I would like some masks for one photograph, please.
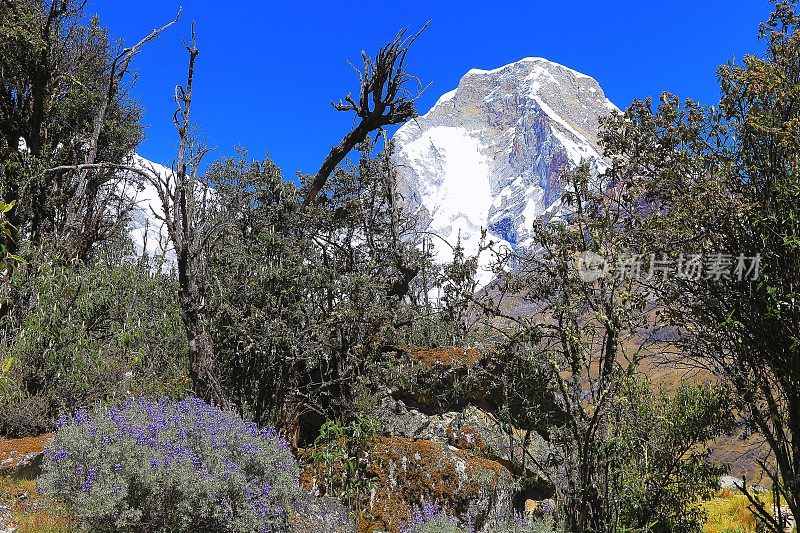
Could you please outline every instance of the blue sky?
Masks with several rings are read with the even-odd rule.
[[[329,149],[352,125],[352,116],[334,111],[329,102],[357,89],[358,80],[346,61],[358,62],[362,48],[371,54],[404,26],[416,30],[430,19],[431,25],[409,54],[409,71],[431,85],[418,103],[420,112],[426,112],[441,94],[455,87],[469,68],[493,68],[530,56],[544,57],[595,77],[613,102],[624,109],[635,98],[658,95],[663,89],[713,105],[718,97],[716,66],[760,49],[756,38],[759,22],[767,18],[772,6],[767,0],[576,1],[456,2],[421,1],[317,2],[183,0],[182,21],[146,48],[134,63],[139,77],[133,93],[146,109],[147,138],[139,149],[143,156],[168,165],[174,156],[176,137],[171,122],[174,86],[185,81],[186,57],[181,41],[196,20],[199,49],[193,115],[209,145],[220,147],[210,158],[231,154],[235,146],[243,146],[257,159],[268,153],[289,177],[297,171],[314,173]],[[112,0],[89,0],[88,11],[99,15],[114,37],[132,43],[173,17],[182,0],[140,0],[134,4]]]

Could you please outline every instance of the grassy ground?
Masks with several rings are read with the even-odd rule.
[[[70,533],[74,530],[70,526],[66,511],[58,504],[38,494],[36,490],[35,481],[21,480],[6,476],[0,476],[0,502],[10,509],[18,527],[17,533]]]
[[[756,533],[756,521],[749,509],[750,504],[746,497],[731,489],[723,489],[716,498],[704,504],[706,510],[708,514],[708,520],[704,528],[704,533]],[[767,508],[771,509],[773,500],[771,494],[764,494],[764,500]]]
[[[11,510],[19,528],[17,533],[72,533],[67,512],[58,504],[38,494],[34,481],[16,479],[8,476],[0,476],[0,502]],[[725,489],[717,497],[704,504],[709,517],[704,529],[704,533],[756,533],[756,522],[748,509],[749,503],[745,497],[733,491]]]
[[[705,507],[708,514],[708,520],[704,528],[705,533],[755,533],[756,526],[755,519],[748,509],[749,503],[743,495],[723,491],[717,498],[705,503]]]

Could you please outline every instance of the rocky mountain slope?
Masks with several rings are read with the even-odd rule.
[[[565,167],[587,161],[597,170],[604,165],[597,142],[599,118],[618,109],[606,97],[598,83],[590,77],[542,58],[527,58],[493,70],[471,70],[464,75],[457,88],[443,95],[427,113],[403,125],[394,136],[402,193],[410,209],[417,214],[423,227],[435,233],[452,246],[460,239],[467,253],[476,253],[483,228],[487,229],[489,239],[512,248],[531,245],[530,229],[533,221],[545,214],[557,211],[561,192],[558,177]],[[439,241],[436,245],[440,260],[445,261],[451,257],[450,247]]]

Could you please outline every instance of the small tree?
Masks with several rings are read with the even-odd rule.
[[[382,155],[371,157],[371,145],[364,145],[359,164],[337,170],[328,183],[330,194],[324,205],[303,206],[302,191],[285,180],[271,161],[249,163],[243,158],[225,160],[213,165],[207,176],[213,181],[220,218],[213,225],[220,229],[218,245],[211,250],[211,331],[223,378],[233,400],[260,421],[277,421],[298,440],[302,418],[310,439],[327,418],[348,418],[357,386],[379,362],[382,347],[393,342],[395,333],[409,317],[399,298],[389,294],[403,274],[396,265],[414,263],[419,255],[414,246],[413,223],[395,210],[391,194],[391,161]]]
[[[543,222],[534,228],[538,248],[509,255],[495,270],[501,278],[497,286],[500,295],[489,293],[479,303],[492,316],[506,318],[509,343],[523,348],[506,350],[508,354],[530,361],[533,365],[511,365],[520,368],[534,367],[552,399],[543,405],[542,419],[549,419],[547,434],[551,451],[549,463],[539,465],[556,488],[566,529],[573,532],[614,531],[621,525],[619,447],[611,435],[616,422],[612,412],[625,384],[636,372],[645,355],[653,354],[657,312],[648,308],[646,286],[636,272],[593,271],[585,259],[596,258],[623,264],[632,252],[647,252],[647,241],[643,240],[643,218],[637,211],[627,188],[637,185],[612,168],[606,173],[593,178],[587,165],[565,175],[564,209],[569,213],[560,221]],[[516,316],[505,313],[496,303],[512,297],[537,311],[532,315]],[[508,402],[529,403],[523,398],[517,398],[518,391],[507,389]]]
[[[730,64],[719,69],[722,97],[718,111],[704,116],[705,131],[694,136],[696,170],[663,182],[672,191],[667,218],[675,241],[726,255],[730,271],[721,278],[707,275],[700,279],[676,279],[664,297],[671,303],[674,322],[681,327],[683,344],[703,363],[733,388],[749,427],[763,436],[772,453],[771,461],[761,463],[765,478],[758,482],[772,487],[778,497],[783,498],[795,517],[800,516],[800,367],[800,232],[800,142],[797,134],[800,123],[800,20],[795,2],[779,1],[769,20],[761,25],[760,36],[767,46],[764,58],[746,56],[742,65]],[[782,531],[781,519],[745,485],[740,487],[770,531]],[[675,137],[675,130],[663,129],[657,140],[669,144]],[[678,114],[674,101],[662,113]],[[655,174],[662,174],[668,164],[655,166]]]
[[[709,443],[719,435],[731,431],[734,425],[730,399],[723,388],[714,386],[683,383],[671,395],[665,391],[654,393],[651,384],[643,377],[637,376],[626,384],[614,407],[614,436],[618,441],[620,452],[618,459],[622,474],[621,480],[622,522],[630,529],[655,533],[698,533],[702,531],[706,516],[700,502],[712,498],[719,488],[720,476],[726,472],[726,467],[712,464],[708,461],[711,450]]]
[[[28,243],[53,249],[64,259],[87,259],[96,249],[98,244],[112,240],[125,230],[126,215],[132,204],[120,185],[125,178],[127,159],[141,138],[140,109],[128,96],[129,66],[142,47],[176,21],[155,30],[133,46],[117,49],[109,43],[107,31],[95,16],[86,22],[85,1],[69,0],[0,2],[0,194],[7,203],[16,202],[18,208],[8,215],[12,232],[2,238],[5,246],[12,254]]]

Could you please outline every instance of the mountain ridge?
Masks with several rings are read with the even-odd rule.
[[[597,81],[587,75],[541,57],[530,57],[493,69],[471,69],[461,79],[456,88],[443,94],[428,112],[401,126],[393,137],[400,178],[400,189],[409,210],[419,218],[421,228],[439,235],[437,259],[445,263],[452,255],[450,249],[459,239],[467,254],[476,254],[483,228],[497,247],[532,246],[531,231],[534,220],[558,211],[562,189],[558,179],[564,169],[586,161],[597,172],[606,167],[597,140],[600,117],[619,110],[605,95]],[[485,284],[491,277],[485,269],[491,257],[482,259],[481,283]]]

